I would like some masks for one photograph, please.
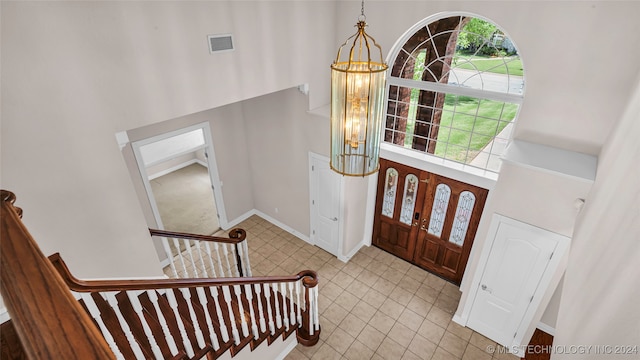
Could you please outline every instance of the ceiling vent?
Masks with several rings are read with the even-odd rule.
[[[209,50],[211,54],[216,53],[230,51],[234,51],[233,43],[233,39],[231,34],[226,34],[222,35],[208,35]]]

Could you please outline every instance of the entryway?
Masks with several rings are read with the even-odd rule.
[[[486,199],[488,190],[435,174],[384,159],[380,159],[380,168],[374,221],[373,244],[405,260],[415,264],[458,285],[461,281]]]
[[[208,123],[203,123],[134,142],[132,146],[138,166],[158,228],[168,230],[210,235],[226,225],[220,182],[217,171],[210,132]]]

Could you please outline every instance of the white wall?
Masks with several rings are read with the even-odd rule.
[[[146,276],[161,274],[146,229],[146,220],[113,134],[205,110],[309,82],[316,103],[328,102],[328,66],[332,55],[328,48],[334,41],[332,26],[335,4],[331,2],[300,3],[296,2],[106,2],[1,2],[2,80],[2,187],[16,192],[19,206],[25,209],[24,220],[46,254],[60,251],[75,275],[82,277]],[[233,33],[236,51],[213,55],[208,54],[207,34]],[[224,180],[226,190],[235,193],[245,183]],[[244,204],[231,201],[228,208],[229,216],[244,210]],[[223,147],[237,140],[223,136],[219,142]],[[234,167],[222,160],[223,166]]]
[[[308,97],[294,89],[282,91],[242,102],[243,115],[246,122],[247,141],[252,178],[252,187],[255,209],[287,225],[305,237],[309,237],[309,189],[308,156],[309,151],[326,155],[329,148],[329,134],[328,119],[323,118],[306,113]]]
[[[600,157],[597,177],[591,193],[579,218],[575,229],[559,312],[557,330],[553,345],[631,345],[640,346],[640,309],[638,305],[640,290],[638,283],[640,276],[640,176],[638,165],[640,155],[640,80],[628,105],[624,116],[608,141]],[[555,355],[552,359],[600,359],[604,357],[593,352],[581,356]],[[625,359],[638,357],[637,352],[607,356],[607,359]]]

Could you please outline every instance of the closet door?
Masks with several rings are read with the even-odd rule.
[[[373,244],[395,255],[408,261],[412,262],[419,228],[419,221],[426,191],[426,180],[428,173],[380,158],[380,167],[374,224],[373,239]]]
[[[454,283],[459,284],[462,278],[466,265],[488,191],[484,189],[434,174],[430,174],[428,190],[426,197],[423,203],[422,216],[416,243],[414,262],[418,265]]]

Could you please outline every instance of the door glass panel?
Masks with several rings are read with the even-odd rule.
[[[403,224],[411,225],[412,220],[414,211],[417,193],[418,180],[417,176],[413,174],[408,174],[405,179],[405,184],[404,193],[402,201],[402,206],[400,218],[400,222],[405,223]]]
[[[460,194],[452,228],[451,235],[449,241],[459,246],[463,245],[467,230],[476,198],[474,194],[468,191],[464,191]]]
[[[384,193],[384,197],[382,207],[382,215],[393,218],[397,186],[398,178],[398,173],[396,169],[392,168],[388,168],[386,172],[386,177]]]
[[[428,232],[433,235],[440,237],[442,233],[446,213],[451,193],[450,187],[444,184],[439,184],[436,188],[429,225]]]

